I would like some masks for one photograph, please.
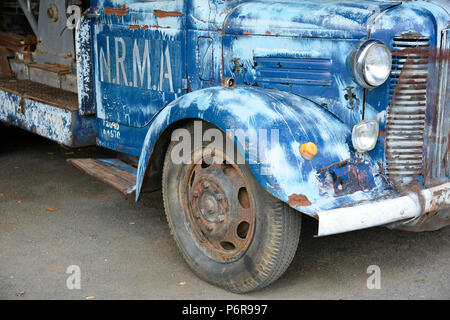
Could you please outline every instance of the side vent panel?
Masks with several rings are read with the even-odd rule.
[[[292,86],[297,85],[320,86],[329,87],[332,82],[331,71],[331,61],[328,59],[294,58],[273,57],[254,57],[254,64],[256,68],[256,82],[261,85],[268,84],[272,85],[275,84]]]

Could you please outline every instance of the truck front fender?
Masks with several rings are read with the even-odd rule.
[[[166,128],[184,119],[199,119],[213,124],[224,132],[235,132],[241,130],[245,132],[265,130],[277,133],[279,141],[269,143],[259,150],[250,144],[235,137],[236,146],[247,159],[264,159],[264,161],[246,162],[258,182],[267,192],[296,209],[307,214],[313,215],[321,210],[336,208],[343,204],[369,199],[372,195],[360,191],[348,196],[341,197],[338,202],[327,184],[327,179],[324,175],[324,169],[352,158],[354,152],[351,146],[351,129],[322,107],[302,97],[289,93],[275,90],[252,87],[239,87],[235,88],[215,87],[189,93],[178,99],[166,107],[152,120],[143,146],[137,171],[136,200],[139,196],[146,171],[157,141]],[[301,144],[312,142],[318,146],[318,154],[312,161],[305,160],[300,153]],[[368,170],[373,171],[372,164]]]

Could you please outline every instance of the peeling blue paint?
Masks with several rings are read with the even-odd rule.
[[[77,81],[78,89],[79,111],[79,115],[91,115],[95,114],[94,92],[92,60],[92,50],[91,23],[87,17],[83,16],[80,22],[80,27],[76,31],[76,46],[77,68]]]
[[[268,160],[268,166],[262,173],[260,164],[248,164],[258,182],[269,192],[283,201],[287,202],[292,194],[303,194],[312,202],[312,206],[297,208],[303,212],[313,214],[317,211],[326,208],[334,208],[344,204],[349,204],[389,192],[389,189],[381,178],[376,176],[376,164],[370,163],[370,170],[364,169],[371,182],[369,192],[355,192],[351,195],[341,197],[338,202],[334,194],[326,197],[321,189],[322,183],[319,176],[322,168],[354,157],[354,152],[349,143],[351,135],[350,128],[324,109],[310,101],[292,94],[276,90],[247,87],[240,87],[233,89],[215,87],[197,91],[184,96],[166,108],[154,119],[145,140],[138,169],[137,196],[139,196],[148,161],[157,139],[168,126],[182,119],[199,119],[215,124],[224,131],[236,129],[246,130],[254,128],[272,130],[279,130],[279,144],[269,146],[265,151],[264,158]],[[313,142],[319,146],[319,153],[313,161],[309,162],[302,158],[298,147],[305,142]],[[239,149],[246,158],[257,158],[256,151],[235,139]],[[222,121],[216,121],[219,113]]]
[[[91,145],[95,143],[96,127],[96,120],[95,116],[85,117],[80,116],[77,112],[29,99],[25,99],[15,94],[0,90],[0,99],[1,103],[0,114],[0,120],[12,125],[16,126],[57,142],[70,147],[75,147]]]

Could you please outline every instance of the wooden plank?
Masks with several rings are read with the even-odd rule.
[[[13,74],[10,67],[8,59],[14,55],[5,47],[0,45],[0,74],[3,75],[9,76],[13,76]]]
[[[67,161],[79,169],[91,176],[115,188],[125,195],[129,195],[135,193],[136,175],[136,169],[133,167],[117,159],[68,159]]]
[[[13,51],[20,52],[22,48],[26,47],[27,46],[35,45],[37,44],[37,40],[35,36],[33,35],[21,35],[14,33],[0,32],[0,45],[2,45]]]

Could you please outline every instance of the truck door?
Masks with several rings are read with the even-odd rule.
[[[96,108],[98,118],[122,125],[137,128],[146,126],[157,112],[184,93],[186,73],[186,5],[184,0],[167,0],[163,1],[151,0],[93,0],[91,9],[97,16],[93,21],[93,42],[95,97]]]

